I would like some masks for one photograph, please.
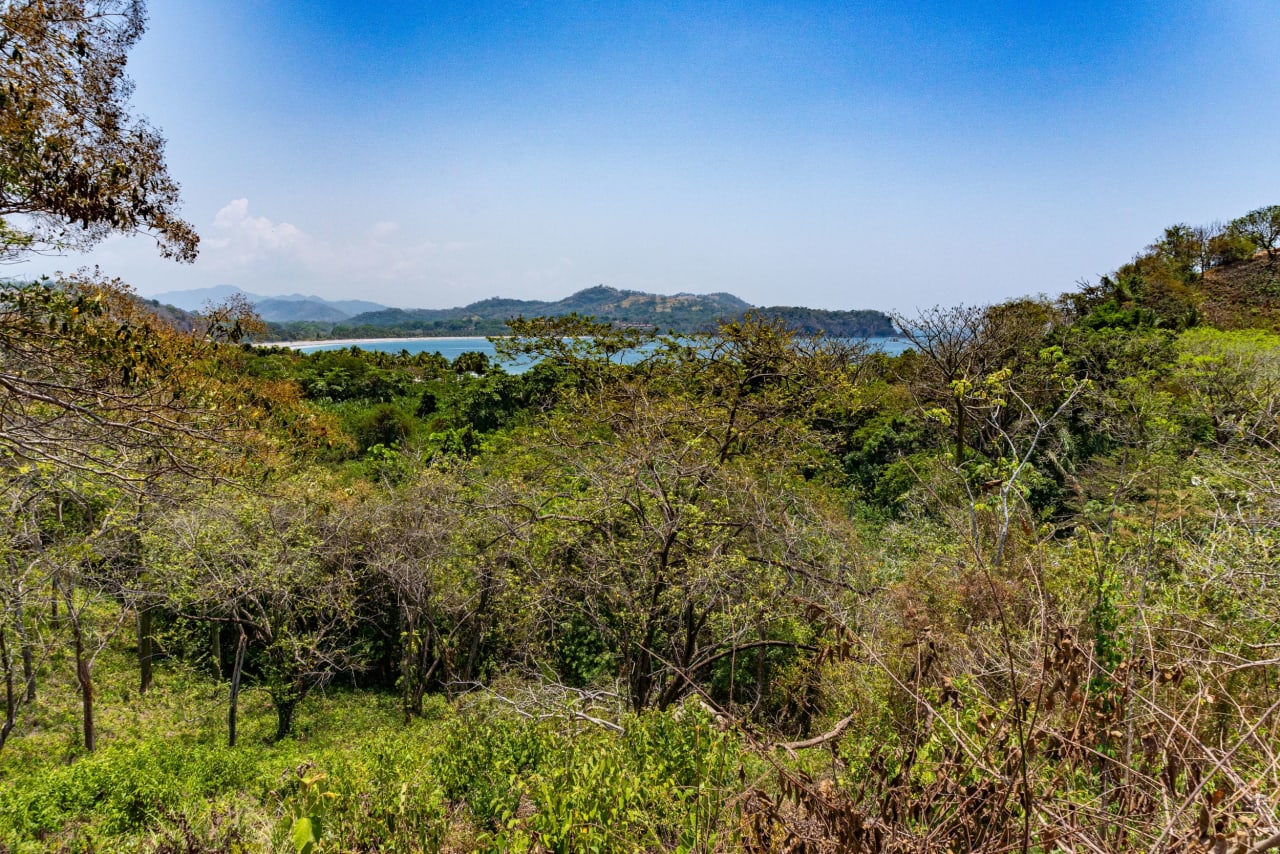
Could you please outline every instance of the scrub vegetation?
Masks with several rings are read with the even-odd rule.
[[[1235,317],[1266,317],[1275,268],[1264,251],[1189,269],[1163,259],[1164,239],[1100,282],[1059,298],[933,309],[897,320],[914,347],[896,358],[752,317],[705,336],[670,338],[575,317],[520,320],[497,345],[503,357],[537,364],[515,374],[481,356],[290,351],[235,343],[254,323],[242,306],[225,307],[176,332],[115,283],[73,279],[5,288],[3,323],[5,558],[0,646],[5,721],[0,739],[0,839],[11,850],[644,850],[729,851],[1111,849],[1260,845],[1273,833],[1277,793],[1275,557],[1279,511],[1280,339],[1270,327],[1209,323],[1203,310],[1230,281]]]
[[[1174,226],[1112,274],[1059,297],[932,309],[894,319],[913,347],[897,357],[752,314],[705,334],[669,336],[574,315],[513,321],[498,357],[292,351],[245,344],[262,326],[244,303],[228,302],[174,327],[119,283],[89,276],[3,285],[0,307],[0,850],[15,852],[635,851],[726,852],[1267,851],[1280,845],[1280,576],[1279,206],[1214,227]],[[157,231],[163,252],[193,253],[195,237],[169,215],[175,188],[158,161],[104,168],[76,155],[115,140],[61,130],[98,97],[118,109],[107,130],[128,125],[114,63],[141,31],[137,2],[0,4],[12,85],[0,106],[6,254],[90,241],[113,231]],[[45,103],[22,86],[55,68],[66,70],[64,97]]]

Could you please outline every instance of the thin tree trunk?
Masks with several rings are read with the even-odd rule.
[[[423,701],[428,683],[439,663],[439,658],[432,655],[434,648],[434,636],[430,629],[422,633],[416,628],[406,631],[406,646],[402,652],[402,661],[401,665],[403,689],[402,703],[406,724],[415,716],[422,716]]]
[[[73,630],[76,664],[76,675],[82,698],[82,713],[84,744],[87,751],[92,752],[96,749],[96,733],[94,717],[94,693],[89,662],[84,653],[83,634],[78,615],[74,615],[69,605],[68,612],[72,616],[71,623]]]
[[[413,695],[415,686],[413,682],[414,658],[414,645],[417,641],[413,619],[407,615],[407,609],[402,606],[401,611],[405,626],[401,663],[401,678],[403,690],[402,702],[404,718],[406,725],[410,722],[414,713]]]
[[[479,656],[480,641],[484,626],[484,620],[478,618],[473,628],[473,633],[469,643],[468,652],[461,675],[461,682],[470,683],[473,679],[473,672]]]
[[[94,716],[94,691],[91,674],[91,664],[85,654],[83,625],[81,621],[81,614],[75,610],[73,582],[69,575],[64,577],[60,586],[57,579],[63,573],[55,573],[54,577],[55,591],[60,587],[66,609],[67,619],[72,631],[74,644],[76,672],[76,677],[82,700],[82,720],[84,744],[87,751],[94,752],[96,748],[96,730]]]
[[[418,664],[418,676],[413,701],[414,713],[421,717],[423,708],[423,700],[428,684],[441,660],[439,656],[435,656],[435,643],[436,633],[434,629],[434,624],[429,622],[427,630],[422,640]]]
[[[762,645],[756,649],[756,677],[755,694],[751,711],[752,715],[758,713],[763,701],[765,683],[766,663],[766,647]],[[759,634],[762,641],[766,639],[765,633],[762,629]]]
[[[277,716],[277,728],[274,741],[279,741],[287,737],[292,730],[294,716],[299,700],[298,698],[275,700]]]
[[[225,674],[225,665],[223,657],[222,642],[222,633],[220,624],[215,623],[212,627],[211,632],[211,637],[212,659],[215,671],[215,677],[219,679],[223,678]]]
[[[475,622],[462,677],[463,682],[469,682],[473,679],[474,669],[477,664],[490,594],[491,580],[486,579],[485,586],[481,592],[477,609],[475,613]]]
[[[25,701],[29,704],[35,702],[37,695],[37,688],[33,647],[26,629],[23,614],[23,603],[20,597],[16,604],[15,613],[15,626],[19,640],[25,688]]]
[[[641,648],[631,662],[628,674],[629,697],[633,711],[637,713],[642,712],[647,704],[652,685],[652,661],[647,648]]]
[[[0,665],[3,669],[5,686],[5,699],[6,703],[5,720],[0,729],[0,749],[2,749],[14,727],[16,719],[16,703],[13,668],[7,642],[7,634],[3,627],[0,627]]]
[[[151,606],[144,606],[139,609],[137,614],[138,624],[138,649],[140,688],[140,693],[145,694],[152,684],[153,675],[152,666],[154,649],[152,632],[153,610]]]
[[[244,655],[247,642],[247,635],[244,630],[243,626],[239,626],[239,636],[234,659],[228,713],[228,728],[229,746],[235,747],[237,739],[237,723],[238,697],[240,689]]]

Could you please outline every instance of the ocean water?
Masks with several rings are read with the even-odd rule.
[[[446,338],[434,337],[429,338],[366,339],[318,342],[291,342],[281,345],[309,353],[325,350],[337,350],[355,346],[363,350],[396,353],[405,352],[411,354],[434,352],[452,360],[464,352],[481,352],[492,358],[496,354],[492,343],[485,337],[462,337]],[[895,356],[903,351],[910,345],[902,338],[869,338],[866,342],[874,348]]]

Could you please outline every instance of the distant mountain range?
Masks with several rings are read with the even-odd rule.
[[[251,302],[270,328],[269,338],[276,341],[363,338],[500,335],[507,332],[506,321],[512,317],[557,316],[575,313],[620,325],[646,326],[682,334],[711,330],[720,322],[736,320],[753,311],[769,318],[778,318],[796,331],[852,338],[890,336],[896,332],[888,315],[872,310],[836,311],[785,306],[756,307],[729,293],[659,295],[600,286],[585,289],[557,302],[492,298],[461,307],[446,309],[399,309],[361,300],[327,300],[315,296],[293,295],[268,298],[225,285],[207,288],[158,294],[151,299],[190,311],[239,293]]]
[[[318,321],[336,323],[364,313],[386,310],[387,306],[373,302],[361,300],[329,300],[313,295],[292,294],[279,296],[264,296],[248,292],[230,284],[211,287],[155,294],[151,299],[189,311],[198,311],[207,303],[216,303],[236,294],[241,294],[252,303],[259,314],[265,321],[280,323],[303,321]]]

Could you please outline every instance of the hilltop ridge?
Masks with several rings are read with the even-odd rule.
[[[756,307],[729,293],[659,295],[598,285],[577,292],[556,302],[492,297],[461,307],[445,309],[380,309],[335,322],[271,322],[271,334],[280,340],[505,334],[507,320],[519,316],[561,316],[574,313],[625,326],[646,326],[679,333],[692,333],[713,329],[719,322],[739,319],[752,310],[778,319],[802,332],[821,332],[838,337],[892,336],[895,331],[889,316],[872,310],[837,311],[786,307]]]
[[[298,294],[268,298],[228,285],[158,294],[146,300],[155,308],[166,305],[184,311],[197,311],[205,304],[240,294],[250,301],[268,326],[271,340],[501,335],[507,332],[507,321],[518,316],[561,316],[574,313],[623,326],[643,326],[681,334],[713,330],[719,322],[737,320],[752,311],[779,320],[799,332],[851,338],[893,336],[896,331],[888,315],[875,310],[831,310],[786,306],[757,307],[728,292],[659,294],[620,289],[601,284],[583,289],[557,301],[527,300],[494,296],[460,307],[437,309],[403,309],[360,300],[332,300]]]

